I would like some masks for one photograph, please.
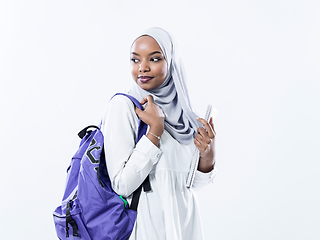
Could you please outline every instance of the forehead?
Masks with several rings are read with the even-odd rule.
[[[150,36],[144,35],[146,36],[141,36],[135,40],[132,46],[132,51],[135,52],[147,52],[160,51],[162,54],[162,51],[159,45],[155,39]]]

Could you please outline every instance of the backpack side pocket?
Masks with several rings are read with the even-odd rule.
[[[63,207],[61,206],[57,207],[53,214],[54,222],[57,235],[60,240],[77,240],[81,239],[86,240],[92,240],[92,239],[87,230],[84,224],[82,216],[82,210],[80,205],[78,199],[67,202],[66,213],[63,213]]]

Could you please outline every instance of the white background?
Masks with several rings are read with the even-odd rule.
[[[130,87],[131,82],[129,62],[129,53],[132,40],[144,29],[154,26],[162,27],[172,33],[178,43],[188,77],[188,85],[192,103],[199,114],[203,115],[208,102],[220,111],[215,121],[217,149],[217,167],[219,171],[214,183],[199,192],[198,196],[206,239],[221,240],[241,239],[246,240],[320,239],[320,195],[319,191],[320,175],[320,126],[320,2],[316,0],[289,0],[163,1],[139,1],[65,0],[45,1],[0,0],[0,133],[1,166],[0,171],[0,239],[49,240],[56,239],[52,215],[62,198],[67,166],[79,143],[77,132],[86,125],[98,123],[109,99],[114,93]]]

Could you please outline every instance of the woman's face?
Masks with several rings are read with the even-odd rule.
[[[167,74],[167,63],[163,53],[160,47],[153,37],[147,36],[141,36],[135,40],[132,46],[131,52],[131,56],[132,76],[134,80],[142,89],[146,90],[150,90],[154,89],[158,87],[165,81]]]

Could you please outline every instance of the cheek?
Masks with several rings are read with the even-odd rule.
[[[137,71],[137,67],[135,65],[131,65],[131,73],[133,78],[134,76],[134,78],[138,75]]]
[[[163,76],[162,77],[162,78],[166,78],[167,74],[167,70],[168,72],[167,68],[167,64],[163,64],[159,72],[161,73],[159,75]]]

